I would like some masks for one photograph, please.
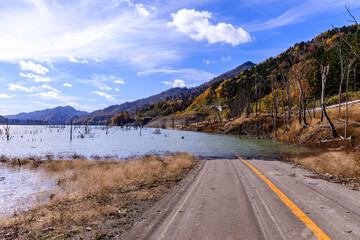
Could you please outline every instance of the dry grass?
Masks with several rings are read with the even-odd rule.
[[[133,219],[141,213],[148,206],[150,202],[157,199],[186,174],[195,164],[195,156],[188,154],[180,153],[167,156],[146,156],[140,159],[134,159],[123,162],[115,161],[62,160],[44,161],[29,160],[21,159],[22,167],[45,170],[51,175],[56,177],[58,182],[58,191],[49,195],[50,201],[45,205],[38,206],[31,210],[2,220],[0,224],[0,239],[7,239],[50,239],[79,238],[87,239],[92,238],[105,239],[117,235],[130,226]],[[9,163],[18,164],[17,158]]]
[[[351,152],[347,151],[332,151],[328,152],[325,152],[317,154],[313,156],[309,156],[301,158],[295,158],[293,159],[295,162],[305,166],[314,170],[317,172],[325,174],[331,174],[332,176],[339,177],[357,178],[360,179],[360,151],[355,151]]]

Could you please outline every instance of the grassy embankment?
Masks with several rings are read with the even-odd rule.
[[[27,211],[19,213],[9,218],[1,219],[0,224],[0,239],[63,239],[71,238],[94,239],[106,239],[118,235],[123,231],[130,227],[134,220],[138,216],[156,200],[160,198],[169,188],[186,175],[189,170],[195,165],[195,156],[183,153],[166,156],[146,156],[140,159],[133,159],[125,161],[92,161],[83,159],[79,160],[63,160],[37,161],[21,159],[22,167],[44,171],[52,177],[56,178],[58,188],[48,195],[49,199],[46,204],[41,204]],[[12,159],[3,164],[18,166],[18,159]]]

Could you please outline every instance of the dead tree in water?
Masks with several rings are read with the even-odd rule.
[[[73,120],[70,120],[70,141],[72,141],[73,127]]]
[[[7,120],[7,124],[5,128],[4,126],[5,134],[7,141],[11,140],[10,139],[10,131],[9,120]]]
[[[325,101],[325,88],[327,79],[329,72],[329,65],[325,66],[321,65],[322,84],[321,104],[322,112],[322,117],[323,115],[326,119],[330,127],[332,137],[339,137],[339,136],[333,124],[328,116],[326,112]]]

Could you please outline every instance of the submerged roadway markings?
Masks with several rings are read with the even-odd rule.
[[[269,180],[260,172],[254,167],[235,152],[234,152],[238,157],[241,160],[253,170],[259,177],[265,181],[268,185],[279,197],[292,211],[314,234],[319,240],[330,240],[330,239],[317,225],[298,208],[287,196],[283,193]]]

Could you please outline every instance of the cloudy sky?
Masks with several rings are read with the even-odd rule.
[[[5,115],[31,111],[63,105],[71,105],[80,110],[91,111],[111,105],[146,97],[174,87],[194,87],[247,61],[258,63],[285,50],[296,42],[306,41],[331,28],[331,24],[338,26],[349,25],[350,18],[346,12],[344,4],[350,7],[352,13],[360,19],[360,2],[356,0],[250,0],[180,0],[149,0],[145,1],[127,0],[0,0],[0,115]]]

